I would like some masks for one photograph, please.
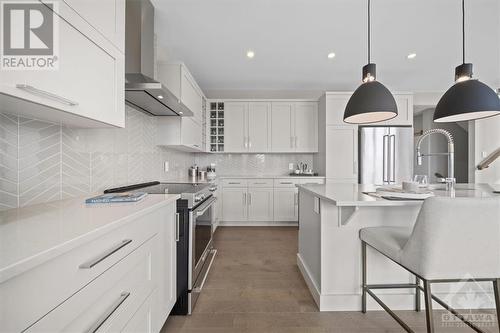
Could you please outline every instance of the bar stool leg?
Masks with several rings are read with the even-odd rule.
[[[433,313],[432,306],[432,304],[431,283],[427,280],[423,280],[424,296],[425,301],[426,321],[427,329],[427,333],[434,333]]]
[[[493,280],[494,294],[496,306],[497,319],[497,323],[499,331],[500,333],[500,279]]]
[[[363,240],[362,243],[362,313],[366,313],[366,309],[367,293],[366,294],[367,276],[366,251],[367,246],[365,242]]]
[[[415,310],[416,312],[420,312],[421,310],[421,301],[420,290],[418,287],[420,284],[420,278],[416,277],[415,283],[417,286],[417,288],[415,290]]]

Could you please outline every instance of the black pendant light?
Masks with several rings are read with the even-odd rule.
[[[462,53],[463,63],[455,68],[455,84],[445,92],[437,104],[433,118],[435,122],[452,122],[473,120],[483,118],[494,116],[500,114],[500,99],[496,92],[485,84],[476,79],[472,79],[472,63],[465,63],[465,0],[462,0],[462,40],[463,46]]]
[[[357,88],[347,103],[344,114],[343,122],[354,124],[363,124],[379,122],[391,119],[397,116],[398,112],[396,103],[394,98],[390,91],[382,84],[376,80],[376,64],[370,62],[371,33],[370,0],[368,0],[368,64],[363,67],[362,74],[363,83]]]

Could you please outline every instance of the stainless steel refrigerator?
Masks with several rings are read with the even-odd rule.
[[[411,180],[413,176],[413,160],[414,158],[413,127],[383,127],[372,126],[368,127],[359,127],[359,184],[374,184],[378,185],[387,184],[399,184],[403,181]]]

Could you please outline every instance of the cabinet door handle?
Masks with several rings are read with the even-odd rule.
[[[293,148],[293,144],[294,140],[293,136],[290,136],[290,148]]]
[[[175,219],[176,221],[176,225],[175,223],[176,229],[176,237],[175,239],[177,243],[180,239],[180,214],[178,213],[176,213]]]
[[[26,84],[16,84],[16,88],[23,90],[29,93],[50,99],[71,106],[77,106],[79,103],[68,99],[47,91],[42,90]]]
[[[130,295],[130,292],[122,292],[117,300],[98,318],[95,323],[90,326],[85,332],[88,333],[94,333],[98,331],[99,329],[107,320],[120,306]]]
[[[294,141],[294,147],[297,148],[298,144],[297,145],[298,139],[298,137],[297,136],[293,137],[295,138]]]
[[[294,205],[297,206],[298,204],[298,193],[294,193]]]
[[[243,199],[243,205],[246,205],[246,193],[243,193],[242,197]]]
[[[247,138],[245,135],[244,140],[244,148],[248,148]]]
[[[251,148],[252,144],[250,138],[249,136],[247,140],[248,140],[248,148]]]
[[[130,239],[124,239],[117,244],[113,246],[100,255],[95,257],[84,263],[79,266],[80,269],[88,269],[92,268],[96,265],[124,247],[131,243],[133,241]]]
[[[252,198],[251,193],[248,193],[248,205],[252,205],[251,204],[252,199],[251,201]]]

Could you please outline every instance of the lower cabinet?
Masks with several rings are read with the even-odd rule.
[[[274,221],[298,221],[298,188],[275,188],[274,191]]]
[[[250,221],[273,221],[273,189],[261,188],[249,188],[247,193],[248,219]]]
[[[224,188],[222,197],[223,199],[223,204],[222,208],[224,221],[230,221],[241,222],[247,220],[247,214],[248,210],[247,205],[247,188]]]
[[[1,309],[0,331],[13,332],[154,332],[160,331],[176,301],[176,205],[175,201],[167,205],[154,209],[99,237],[35,267],[0,283],[0,298],[10,305]]]
[[[249,179],[234,178],[234,179],[225,178],[220,182],[222,185],[222,194],[221,199],[222,211],[221,222],[228,224],[235,222],[245,222],[250,224],[253,222],[261,224],[267,222],[283,222],[287,223],[294,222],[298,222],[298,191],[297,184],[306,184],[311,183],[320,184],[324,183],[324,178],[273,178],[259,179],[255,178]]]

